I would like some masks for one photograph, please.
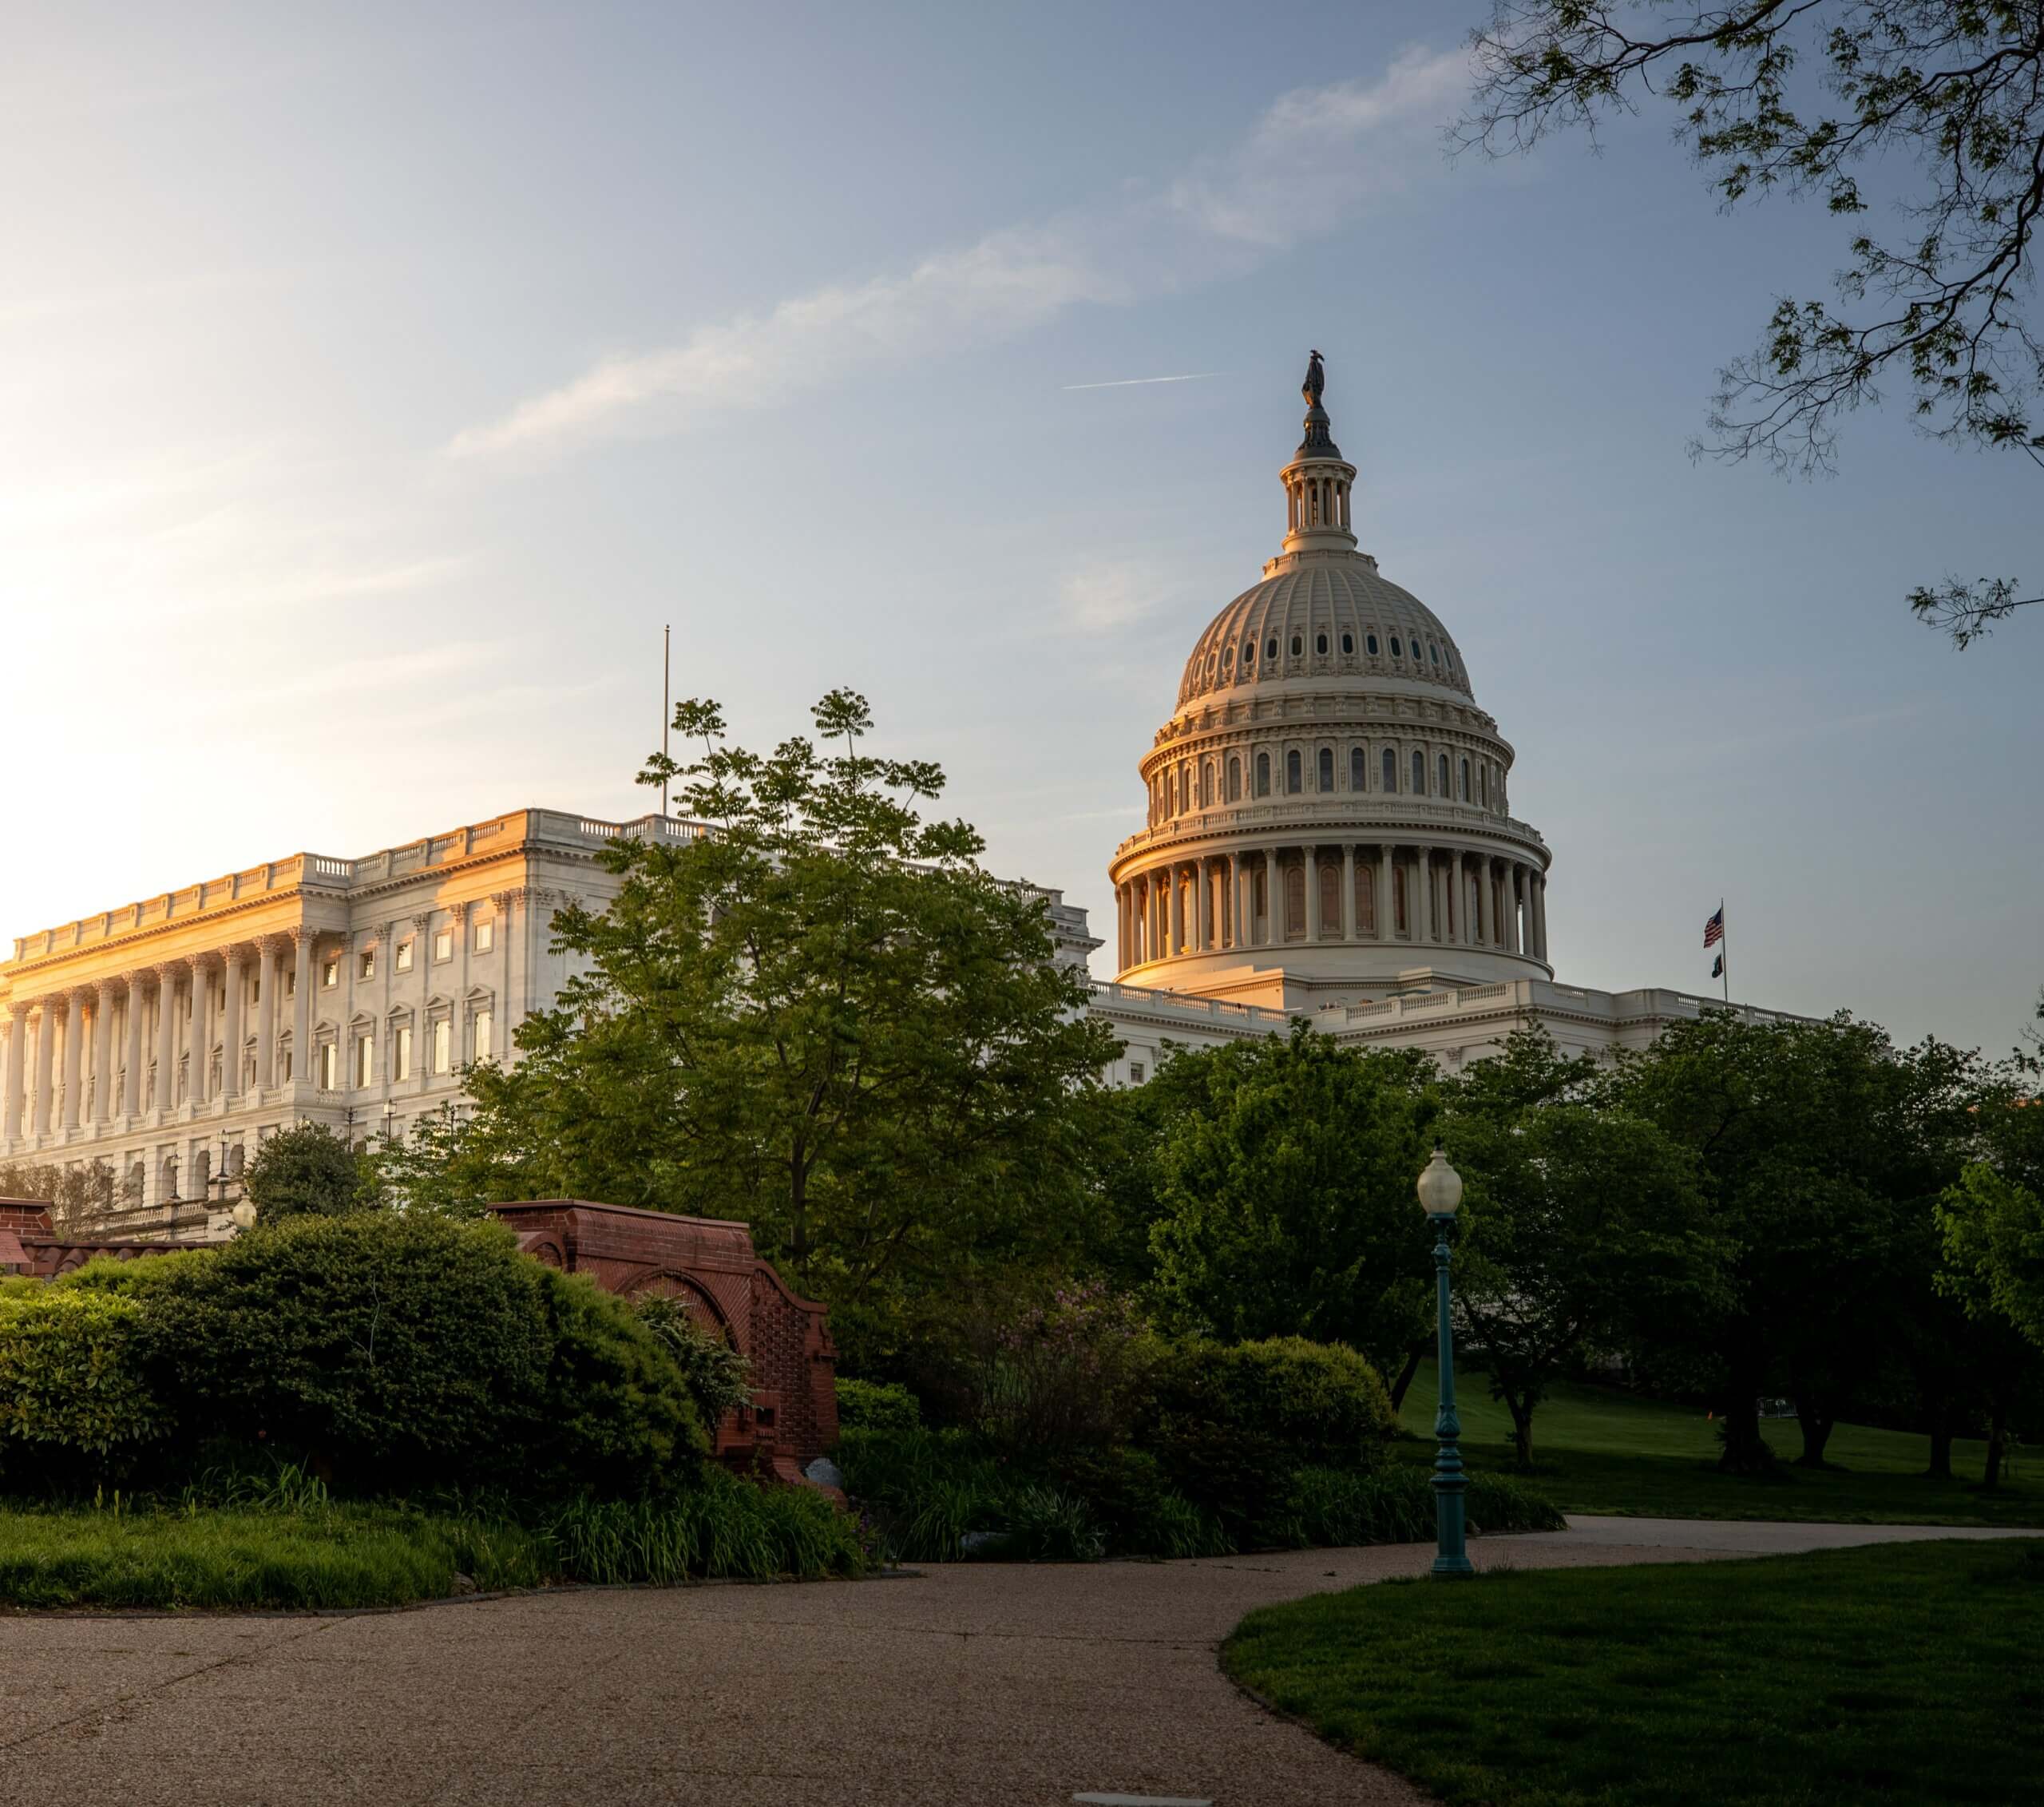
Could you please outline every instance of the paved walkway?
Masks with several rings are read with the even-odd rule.
[[[1803,1523],[1788,1521],[1686,1520],[1610,1516],[1569,1515],[1566,1532],[1527,1535],[1513,1541],[1536,1540],[1548,1545],[1646,1547],[1664,1551],[1697,1551],[1744,1555],[1790,1553],[1885,1543],[1956,1539],[1971,1540],[2044,1536],[2044,1531],[1995,1528]]]
[[[1173,1797],[1229,1807],[1416,1806],[1424,1798],[1397,1777],[1345,1757],[1249,1703],[1218,1672],[1215,1647],[1243,1613],[1258,1604],[1424,1570],[1431,1549],[1400,1546],[1170,1563],[1068,1567],[947,1566],[861,1585],[571,1591],[356,1617],[0,1617],[0,1805],[121,1803],[123,1807],[264,1807],[364,1801],[383,1807],[713,1802],[723,1807],[1060,1807],[1086,1793]],[[1604,1521],[1579,1520],[1568,1533],[1479,1541],[1476,1559],[1526,1567],[1724,1559],[1725,1536],[1753,1528],[1619,1520],[1640,1542],[1606,1541]],[[1834,1528],[1789,1527],[1803,1540]]]

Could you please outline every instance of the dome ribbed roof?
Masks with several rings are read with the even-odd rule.
[[[1373,560],[1357,553],[1318,553],[1299,557],[1289,568],[1250,587],[1223,608],[1202,633],[1186,664],[1177,699],[1179,709],[1204,695],[1283,683],[1321,684],[1330,677],[1390,678],[1437,686],[1474,700],[1460,651],[1436,615],[1409,592],[1377,576]]]

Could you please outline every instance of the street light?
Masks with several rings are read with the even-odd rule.
[[[1437,1552],[1430,1572],[1436,1577],[1468,1577],[1475,1573],[1465,1547],[1465,1478],[1458,1444],[1460,1429],[1455,1406],[1448,1230],[1460,1203],[1464,1183],[1438,1146],[1417,1181],[1416,1190],[1421,1207],[1437,1233],[1434,1255],[1437,1278],[1439,1400],[1435,1433],[1439,1443],[1432,1484],[1436,1501]]]

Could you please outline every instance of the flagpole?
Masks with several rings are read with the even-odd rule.
[[[662,737],[662,749],[664,759],[669,756],[671,713],[671,624],[664,626],[664,675]],[[669,797],[667,779],[663,779],[660,802],[660,814],[664,819],[669,813]]]
[[[1724,901],[1721,897],[1720,917],[1719,961],[1721,976],[1723,981],[1723,995],[1725,1001],[1729,1007],[1729,934],[1724,925]]]

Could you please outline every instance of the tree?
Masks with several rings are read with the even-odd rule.
[[[1468,1184],[1456,1252],[1456,1302],[1466,1332],[1487,1372],[1491,1393],[1510,1412],[1519,1465],[1531,1464],[1533,1413],[1552,1382],[1591,1346],[1616,1347],[1713,1311],[1721,1303],[1720,1251],[1707,1233],[1691,1154],[1648,1120],[1611,1105],[1593,1078],[1594,1061],[1563,1060],[1544,1030],[1515,1032],[1500,1058],[1477,1064],[1453,1089],[1443,1140]]]
[[[1980,1159],[1971,1163],[1939,1201],[1938,1215],[1947,1266],[1946,1290],[1976,1314],[1992,1311],[2044,1349],[2044,1065],[2034,1056],[2018,1055],[1996,1072],[1979,1102],[1978,1121]]]
[[[303,1123],[264,1139],[242,1171],[243,1191],[265,1222],[303,1216],[335,1216],[373,1207],[377,1202],[374,1191],[366,1185],[363,1160],[346,1139],[323,1125]]]
[[[699,839],[617,842],[604,854],[620,892],[603,913],[572,905],[553,917],[554,944],[581,967],[550,1009],[520,1025],[518,1066],[470,1070],[470,1121],[432,1124],[428,1160],[384,1167],[405,1202],[472,1209],[484,1199],[561,1195],[747,1221],[760,1250],[831,1306],[839,1333],[871,1341],[906,1300],[965,1289],[977,1264],[1028,1258],[1075,1236],[1087,1207],[1082,1105],[1117,1049],[1111,1033],[1089,1016],[1083,972],[1059,961],[1041,897],[992,878],[976,862],[983,843],[965,822],[922,820],[917,806],[941,792],[944,775],[932,763],[877,759],[862,750],[873,724],[864,699],[839,690],[814,711],[830,754],[799,736],[762,755],[730,744],[714,703],[683,702],[673,725],[703,752],[685,767],[656,757],[644,775],[711,828]]]
[[[1882,1281],[1895,1270],[1898,1215],[1926,1211],[1938,1187],[1938,1143],[1955,1147],[1971,1078],[1967,1058],[1934,1043],[1899,1052],[1879,1028],[1841,1016],[1824,1024],[1749,1022],[1725,1011],[1670,1027],[1647,1054],[1625,1058],[1614,1085],[1617,1101],[1684,1143],[1695,1157],[1709,1231],[1725,1249],[1727,1288],[1721,1308],[1674,1335],[1711,1369],[1725,1438],[1721,1466],[1734,1474],[1764,1472],[1774,1460],[1759,1431],[1757,1399],[1764,1389],[1786,1377],[1797,1389],[1807,1462],[1818,1464],[1843,1395],[1865,1352],[1888,1336]]]
[[[1392,1373],[1424,1333],[1431,1300],[1431,1257],[1413,1185],[1426,1159],[1438,1091],[1432,1062],[1419,1050],[1349,1051],[1301,1022],[1289,1036],[1175,1055],[1163,1069],[1182,1105],[1154,1150],[1159,1214],[1151,1231],[1158,1298],[1177,1326],[1234,1341],[1290,1336],[1345,1343]]]
[[[105,1162],[96,1159],[73,1168],[26,1162],[0,1163],[0,1197],[48,1203],[53,1227],[60,1231],[113,1209],[117,1203],[116,1173]]]
[[[1709,418],[1709,450],[1727,460],[1762,454],[1779,469],[1806,472],[1833,466],[1840,418],[1872,401],[1891,375],[1908,384],[1918,422],[1947,444],[2018,450],[2044,470],[2044,426],[2035,414],[2044,383],[2044,339],[2031,319],[2037,234],[2044,217],[2044,26],[2034,0],[1499,0],[1489,24],[1472,34],[1478,85],[1456,140],[1496,156],[1525,150],[1559,127],[1596,130],[1600,118],[1653,96],[1682,109],[1679,130],[1727,207],[1777,189],[1856,223],[1871,206],[1861,180],[1902,168],[1897,208],[1908,225],[1892,243],[1856,224],[1836,307],[1820,299],[1781,299],[1756,349],[1725,367]],[[1912,590],[1910,607],[1963,648],[2018,609],[2044,600],[2006,577],[1947,577]]]

